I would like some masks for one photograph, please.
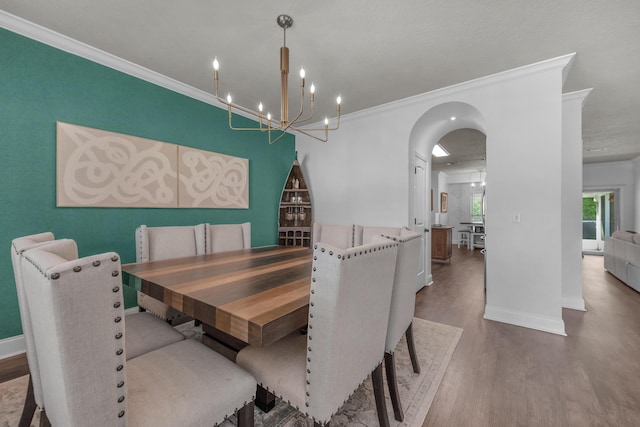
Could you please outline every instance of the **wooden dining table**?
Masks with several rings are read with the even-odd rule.
[[[202,322],[204,332],[236,351],[247,344],[261,346],[268,345],[305,326],[307,322],[312,262],[312,249],[305,247],[268,246],[264,247],[148,262],[122,265],[122,271],[138,279],[136,287],[141,291]]]
[[[129,282],[139,290],[202,322],[203,332],[202,342],[234,361],[238,351],[247,345],[265,346],[305,327],[308,316],[313,249],[305,247],[267,246],[263,247],[149,262],[124,264],[121,270],[129,275]],[[254,404],[267,413],[275,406],[275,395],[258,385]]]

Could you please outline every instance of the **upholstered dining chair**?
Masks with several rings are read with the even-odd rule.
[[[78,259],[78,251],[76,243],[71,239],[54,240],[54,235],[50,232],[16,238],[12,241],[11,254],[24,338],[30,374],[30,378],[22,415],[18,427],[29,426],[37,407],[45,411],[37,352],[35,347],[28,304],[24,294],[24,283],[22,278],[21,269],[22,254],[29,249],[41,248],[68,260]],[[148,313],[134,313],[126,316],[127,332],[125,339],[128,350],[127,357],[132,358],[156,349],[186,339],[183,335],[158,318]],[[43,422],[47,417],[41,417]]]
[[[405,335],[406,340],[413,369],[415,373],[420,373],[420,368],[413,337],[412,325],[415,307],[415,299],[421,240],[421,234],[413,232],[399,236],[382,236],[398,244],[398,250],[391,301],[385,348],[385,368],[390,397],[393,405],[395,420],[403,421],[404,415],[397,387],[394,352],[401,338]]]
[[[198,255],[206,253],[206,224],[200,224],[196,226],[171,226],[149,227],[141,225],[135,230],[136,246],[136,262],[147,262]],[[139,309],[153,313],[173,325],[185,322],[192,319],[183,313],[171,307],[167,304],[139,291],[137,295]]]
[[[307,336],[296,332],[265,347],[247,346],[238,353],[236,363],[253,374],[260,385],[281,398],[312,419],[316,426],[329,425],[332,416],[367,377],[371,372],[380,426],[388,426],[389,422],[386,410],[382,374],[382,364],[397,252],[397,243],[387,241],[345,249],[322,243],[314,244]]]
[[[251,248],[251,222],[246,222],[239,224],[214,224],[212,225],[206,224],[206,253],[215,253],[242,249]]]
[[[352,224],[346,225],[337,225],[329,224],[313,223],[312,238],[312,243],[314,244],[320,242],[329,244],[342,249],[349,248],[355,246],[354,237],[354,229],[356,227]]]
[[[255,379],[233,363],[194,340],[183,340],[127,360],[126,324],[128,320],[124,315],[120,260],[117,253],[110,252],[69,261],[44,247],[23,252],[21,267],[26,300],[30,311],[34,341],[37,352],[47,417],[52,426],[78,426],[87,425],[110,426],[209,426],[219,423],[237,411],[240,425],[253,425],[253,399],[256,387]]]

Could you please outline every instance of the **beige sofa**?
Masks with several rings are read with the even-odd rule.
[[[640,292],[640,234],[627,231],[615,231],[612,236],[605,239],[604,254],[604,265],[605,269],[632,288]]]

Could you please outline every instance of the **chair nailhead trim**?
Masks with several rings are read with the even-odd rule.
[[[112,274],[113,277],[117,277],[119,274],[119,272],[117,271],[113,271]]]
[[[113,256],[111,259],[111,261],[115,262],[118,261],[118,257],[117,256]]]
[[[120,396],[118,399],[118,403],[122,403],[125,399],[125,397],[124,396]]]
[[[123,334],[119,332],[119,334],[118,332],[115,336],[116,339],[121,339],[123,335]]]
[[[121,289],[117,286],[115,286],[114,288],[113,286],[112,292],[116,293],[120,291],[118,290]]]
[[[82,267],[80,266],[75,266],[73,269],[74,272],[80,272],[82,269]]]
[[[60,276],[60,274],[58,273],[54,273],[51,275],[51,279],[53,280],[57,280]]]
[[[118,323],[123,319],[119,316],[117,316],[114,320],[115,323]]]
[[[118,413],[118,417],[121,418],[125,415],[125,411],[122,411]]]
[[[118,365],[116,369],[118,372],[123,371],[121,370],[125,367],[122,365]]]
[[[114,303],[113,307],[115,308],[119,308],[121,305],[121,303],[119,302],[115,302],[117,303]]]
[[[119,349],[116,351],[116,355],[120,356],[121,355],[123,354],[123,349]]]
[[[124,385],[125,384],[124,381],[120,381],[117,385],[118,388],[122,388]]]
[[[91,264],[95,267],[96,267],[100,266],[101,262],[98,260],[95,261]]]

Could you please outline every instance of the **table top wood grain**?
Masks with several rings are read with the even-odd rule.
[[[141,291],[206,324],[249,344],[263,346],[276,341],[304,326],[307,322],[312,262],[312,248],[271,246],[150,262],[125,264],[121,267],[124,272],[141,279]]]

